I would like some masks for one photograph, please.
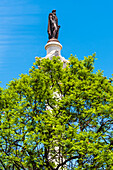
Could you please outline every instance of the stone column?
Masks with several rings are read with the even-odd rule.
[[[49,58],[51,61],[53,57],[54,56],[58,57],[59,56],[61,61],[63,62],[63,68],[67,67],[66,66],[66,63],[69,61],[67,60],[63,57],[61,56],[61,52],[62,46],[58,40],[56,39],[50,39],[45,46],[45,48],[47,52],[46,56],[43,58]],[[53,161],[54,161],[57,167],[59,161],[59,163],[60,163],[66,159],[63,158],[59,160],[59,158],[60,157],[56,156]],[[57,96],[57,97],[59,100],[63,97],[61,96],[56,92],[54,92],[54,95]],[[53,148],[55,149],[56,153],[59,153],[59,149],[61,148],[58,147]],[[46,105],[46,109],[51,111],[52,109],[51,107],[47,106]],[[51,153],[51,152],[50,152],[49,157],[50,161],[52,156]],[[64,170],[68,169],[66,167],[68,166],[64,165],[66,166],[62,166],[64,167],[63,170]],[[58,141],[54,141],[55,143]],[[63,168],[59,168],[59,170],[61,169]]]

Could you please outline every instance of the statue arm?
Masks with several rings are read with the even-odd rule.
[[[59,30],[60,26],[59,24],[58,26],[58,18],[56,16],[56,23],[58,27]]]

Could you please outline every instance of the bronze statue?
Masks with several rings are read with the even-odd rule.
[[[53,10],[52,13],[49,14],[48,23],[48,31],[49,39],[58,39],[58,35],[60,26],[58,24],[58,19],[56,15],[56,10]]]

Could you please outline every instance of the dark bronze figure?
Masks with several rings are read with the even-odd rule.
[[[60,26],[58,24],[58,19],[56,15],[56,10],[53,10],[52,13],[49,14],[48,25],[48,31],[49,39],[58,39],[58,35]]]

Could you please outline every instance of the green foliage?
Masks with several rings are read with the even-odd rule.
[[[78,169],[113,169],[113,94],[112,78],[108,79],[103,76],[103,72],[99,71],[95,74],[93,72],[95,55],[86,57],[82,61],[71,55],[69,62],[65,68],[63,68],[63,64],[58,57],[55,57],[51,60],[37,58],[33,66],[30,70],[28,75],[22,74],[19,79],[12,80],[5,89],[0,88],[0,162],[0,169],[11,170],[39,170]]]

